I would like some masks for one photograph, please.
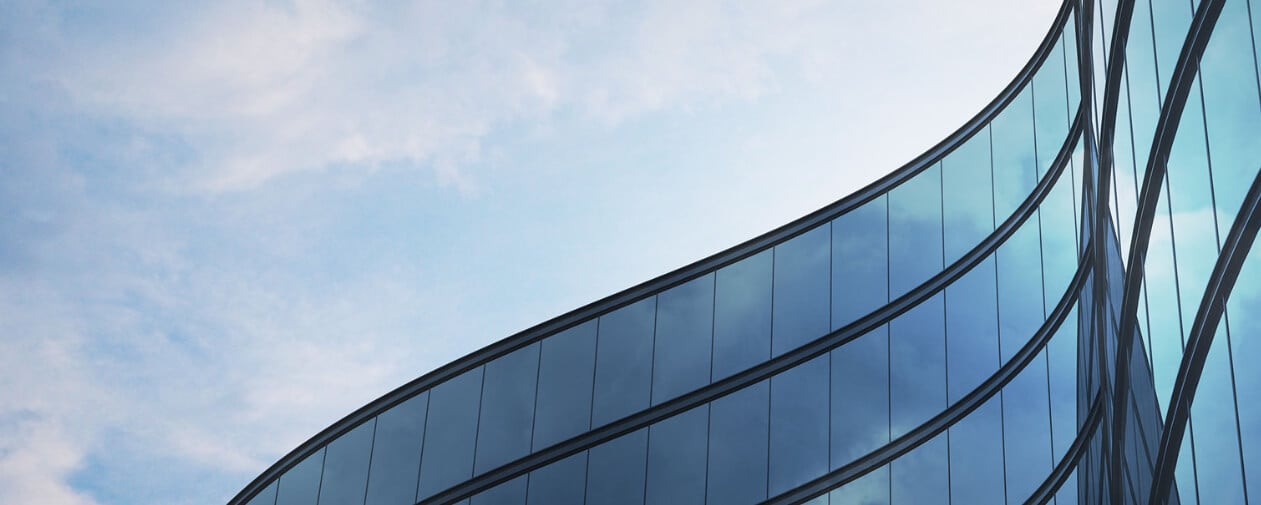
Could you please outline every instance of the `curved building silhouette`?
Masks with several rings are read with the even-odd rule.
[[[346,416],[275,463],[229,502],[242,505],[583,504],[1100,504],[1261,502],[1261,258],[1248,255],[1261,222],[1261,81],[1257,63],[1261,5],[1257,0],[1066,0],[1036,53],[1009,86],[969,122],[916,160],[846,198],[748,242],[530,328],[422,376]]]

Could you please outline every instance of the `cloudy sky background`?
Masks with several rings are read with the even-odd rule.
[[[433,368],[533,324],[736,244],[833,201],[901,165],[964,123],[1014,76],[1047,30],[1059,2],[893,0],[882,2],[762,1],[336,2],[332,1],[82,2],[0,0],[0,503],[117,504],[222,503],[283,454],[351,410]]]

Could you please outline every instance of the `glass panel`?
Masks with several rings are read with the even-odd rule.
[[[772,250],[767,250],[718,270],[716,284],[715,315],[714,319],[713,380],[718,380],[767,360],[770,356],[772,274]]]
[[[986,259],[948,287],[945,294],[947,339],[949,402],[953,403],[977,387],[999,369],[997,299],[994,261],[992,257]]]
[[[596,321],[592,320],[558,333],[543,340],[541,344],[537,400],[532,449],[537,450],[588,430],[591,415],[592,385],[594,373],[596,345]]]
[[[1217,208],[1219,232],[1223,237],[1227,234],[1241,205],[1243,196],[1261,163],[1261,145],[1257,132],[1261,132],[1261,93],[1257,88],[1256,64],[1253,56],[1252,31],[1259,27],[1250,27],[1248,12],[1250,8],[1256,17],[1261,8],[1255,1],[1250,7],[1244,0],[1227,0],[1200,62],[1200,72],[1204,95],[1209,148],[1212,158],[1212,172]]]
[[[1077,396],[1076,387],[1078,378],[1077,365],[1077,318],[1075,310],[1068,315],[1056,334],[1048,344],[1047,351],[1049,357],[1052,412],[1053,444],[1055,449],[1053,453],[1056,462],[1065,454],[1077,436]]]
[[[938,165],[935,165],[890,191],[889,228],[890,232],[890,298],[895,299],[927,280],[943,269],[943,247],[941,203],[941,173]]]
[[[1147,297],[1148,339],[1151,343],[1152,366],[1155,386],[1162,410],[1167,406],[1182,356],[1182,322],[1178,305],[1176,279],[1173,266],[1173,247],[1171,239],[1171,227],[1167,200],[1163,191],[1159,198],[1152,226],[1145,267],[1144,276]]]
[[[1229,352],[1229,338],[1223,321],[1219,326],[1209,351],[1194,400],[1191,406],[1191,414],[1195,422],[1195,462],[1199,485],[1199,498],[1202,503],[1245,503],[1238,440],[1239,432],[1236,425],[1234,387]]]
[[[1007,467],[1007,495],[1009,503],[1020,503],[1027,499],[1050,472],[1052,465],[1046,359],[1045,353],[1040,353],[1002,390],[1002,404],[1004,427],[1005,461],[1010,462]]]
[[[889,469],[887,465],[871,472],[841,487],[830,492],[830,503],[841,505],[886,505],[890,503],[889,496],[890,486]]]
[[[471,498],[470,505],[524,505],[526,501],[527,480],[526,476],[522,476],[498,485]]]
[[[707,502],[713,504],[754,504],[767,497],[767,456],[769,389],[768,382],[764,381],[712,402],[709,422],[710,432],[708,456]]]
[[[981,505],[1005,503],[1002,483],[1004,476],[1002,411],[999,399],[996,395],[949,429],[949,457],[952,470],[950,474],[950,494],[952,502]]]
[[[640,410],[648,406],[650,393],[656,297],[644,299],[613,311],[600,317],[599,322],[595,390],[591,426],[600,426]]]
[[[1029,195],[1036,184],[1034,132],[1032,88],[1024,88],[991,123],[994,170],[994,192],[996,221],[1001,223],[1007,219]]]
[[[948,472],[947,446],[945,437],[938,436],[891,462],[891,504],[907,504],[922,505],[931,504],[947,504],[950,499]]]
[[[883,195],[878,198],[833,220],[832,225],[832,329],[838,329],[883,305],[888,301],[888,249],[887,220],[888,214],[887,197]]]
[[[474,447],[477,431],[478,411],[481,395],[483,367],[478,367],[436,386],[431,390],[418,490],[419,499],[424,499],[472,476]]]
[[[715,276],[711,273],[665,291],[658,295],[658,301],[653,373],[652,398],[655,405],[707,384],[710,376]]]
[[[946,375],[943,295],[938,294],[900,316],[890,323],[890,362],[891,366],[890,403],[892,437],[896,438],[918,426],[946,408]]]
[[[999,287],[1000,345],[1001,356],[1004,363],[1032,337],[1044,321],[1041,255],[1037,219],[1031,219],[1011,236],[997,252],[998,277]]]
[[[830,226],[820,226],[778,245],[774,248],[774,289],[772,345],[772,353],[777,356],[811,341],[827,333],[829,329]]]
[[[1128,108],[1133,129],[1127,132],[1118,130],[1118,135],[1131,133],[1134,150],[1134,160],[1140,174],[1146,170],[1151,144],[1163,98],[1162,88],[1157,85],[1156,58],[1152,35],[1150,2],[1134,2],[1133,21],[1130,28],[1131,32],[1127,41],[1126,78],[1125,85],[1128,89]],[[1177,44],[1181,45],[1181,35]]]
[[[533,505],[582,505],[584,500],[587,460],[587,452],[581,452],[534,471],[529,475],[528,496],[528,504]]]
[[[277,490],[277,485],[276,481],[271,481],[266,487],[247,502],[246,505],[275,505]]]
[[[413,505],[416,501],[416,493],[429,392],[426,391],[403,402],[380,414],[376,421],[374,443],[371,458],[371,470],[368,480],[366,505]]]
[[[539,361],[539,344],[535,343],[494,360],[485,365],[485,375],[482,393],[481,411],[478,422],[477,447],[475,462],[475,473],[479,474],[499,466],[528,453],[530,448]]]
[[[1068,111],[1066,83],[1063,66],[1058,64],[1063,58],[1061,54],[1063,47],[1057,44],[1052,50],[1043,66],[1039,69],[1033,80],[1032,91],[1035,103],[1034,114],[1036,121],[1035,137],[1037,152],[1037,172],[1040,176],[1048,172],[1060,148],[1068,137],[1070,122]]]
[[[705,493],[707,424],[709,419],[708,404],[662,421],[650,427],[645,505],[669,505],[687,503],[704,503]]]
[[[1192,16],[1192,9],[1191,2],[1184,0],[1151,0],[1152,18],[1155,34],[1156,47],[1159,75],[1159,83],[1162,91],[1167,92],[1169,83],[1179,55],[1189,29]]]
[[[279,478],[276,505],[309,505],[315,502],[316,504],[325,451],[322,447],[319,451],[307,457],[288,470]]]
[[[889,350],[888,325],[878,328],[836,349],[831,352],[831,445],[830,468],[836,469],[857,459],[889,441]]]
[[[828,471],[829,413],[829,356],[823,355],[771,378],[771,410],[769,494],[774,496],[824,474]]]
[[[370,455],[372,450],[375,419],[361,424],[328,444],[319,494],[319,505],[347,505],[364,503]]]
[[[1173,220],[1173,240],[1176,247],[1176,263],[1183,321],[1189,323],[1193,320],[1217,254],[1217,236],[1211,184],[1202,119],[1203,115],[1197,91],[1199,87],[1194,84],[1170,153],[1167,174],[1168,194]]]
[[[589,452],[586,498],[587,505],[643,505],[644,501],[646,458],[647,454],[648,430],[642,429],[592,448]]]
[[[1261,312],[1255,308],[1261,307],[1261,245],[1254,241],[1253,248],[1238,275],[1235,286],[1228,301],[1226,318],[1231,337],[1230,341],[1235,369],[1236,389],[1238,393],[1238,420],[1248,493],[1252,496],[1261,496],[1261,394],[1261,374],[1254,371],[1255,364],[1261,362],[1261,323]]]
[[[987,126],[942,160],[945,255],[947,264],[952,263],[981,242],[994,228],[993,201],[991,197],[992,171],[989,127]]]

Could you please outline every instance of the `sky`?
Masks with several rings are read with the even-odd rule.
[[[904,164],[964,123],[1014,77],[1048,29],[1059,2],[1010,0],[827,2],[813,0],[458,2],[346,1],[92,2],[0,1],[0,503],[83,504],[221,504],[286,452],[361,405],[451,360],[554,316],[715,253],[828,204]]]

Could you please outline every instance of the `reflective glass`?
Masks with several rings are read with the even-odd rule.
[[[277,486],[276,481],[273,481],[247,502],[246,505],[274,505],[276,500]]]
[[[949,466],[945,436],[938,436],[891,462],[891,504],[913,504],[917,505],[946,504],[950,501],[948,470]]]
[[[950,475],[950,495],[952,503],[963,503],[980,505],[1005,503],[1002,482],[1004,477],[1002,413],[999,397],[996,395],[976,410],[949,428],[949,455],[952,471]]]
[[[585,431],[589,426],[596,351],[596,321],[592,320],[558,333],[543,340],[541,344],[538,384],[538,391],[532,449],[538,450]]]
[[[890,501],[889,494],[890,488],[889,469],[887,465],[874,470],[851,482],[830,492],[829,496],[831,504],[846,505],[888,505]]]
[[[653,353],[653,367],[652,400],[655,405],[707,384],[710,376],[715,276],[711,273],[665,291],[658,295],[655,346]]]
[[[1261,420],[1261,373],[1255,373],[1255,364],[1261,362],[1261,330],[1261,312],[1255,309],[1261,306],[1261,245],[1254,241],[1252,250],[1240,271],[1230,298],[1227,303],[1226,321],[1231,335],[1230,341],[1235,373],[1238,408],[1238,422],[1249,496],[1261,496]]]
[[[713,380],[718,380],[767,360],[770,356],[773,251],[766,250],[717,271],[714,325]]]
[[[829,392],[827,387],[829,378],[829,358],[825,354],[771,378],[770,458],[769,495],[776,495],[824,474],[828,470],[829,416]]]
[[[1239,435],[1235,414],[1234,386],[1229,353],[1230,340],[1223,320],[1217,329],[1205,363],[1191,408],[1191,414],[1196,423],[1195,440],[1195,455],[1196,472],[1199,484],[1199,498],[1202,503],[1244,503],[1243,473],[1240,458]]]
[[[1070,313],[1047,346],[1047,354],[1049,358],[1050,386],[1050,396],[1052,408],[1052,432],[1054,451],[1054,458],[1057,462],[1067,451],[1076,437],[1078,413],[1077,408],[1077,392],[1078,370],[1077,365],[1078,341],[1077,317],[1075,313]]]
[[[470,505],[525,505],[526,501],[527,481],[527,477],[521,476],[498,485],[488,490],[473,496],[470,501]]]
[[[1063,65],[1057,63],[1062,61],[1063,45],[1057,44],[1049,53],[1046,61],[1036,74],[1031,85],[1034,105],[1036,156],[1037,162],[1036,169],[1038,174],[1046,174],[1062,145],[1068,137],[1070,122],[1067,98],[1067,88]]]
[[[478,422],[477,447],[475,462],[475,473],[482,473],[529,453],[531,440],[539,359],[539,344],[535,343],[512,352],[486,364],[480,414]]]
[[[1047,314],[1062,297],[1075,274],[1078,266],[1077,255],[1078,246],[1077,209],[1074,205],[1073,191],[1074,167],[1066,166],[1065,171],[1040,206],[1038,216],[1041,221],[1041,242],[1044,277],[1044,301]]]
[[[1044,307],[1043,303],[1041,245],[1035,216],[1012,235],[1000,248],[997,253],[1000,335],[1000,350],[1004,363],[1029,340],[1044,321]]]
[[[370,456],[372,450],[375,420],[371,420],[358,426],[334,440],[327,447],[319,494],[319,505],[358,505],[364,503]]]
[[[1020,503],[1029,497],[1050,472],[1053,463],[1051,454],[1050,421],[1046,360],[1045,353],[1039,353],[1002,391],[1002,405],[1004,424],[1005,461],[1011,462],[1007,467],[1006,478],[1007,499],[1011,503]]]
[[[416,501],[416,493],[429,392],[426,391],[403,402],[380,414],[377,418],[375,429],[375,441],[371,456],[371,470],[368,480],[366,505],[413,505]]]
[[[1225,237],[1242,202],[1242,197],[1261,163],[1261,143],[1258,138],[1261,127],[1261,93],[1258,89],[1256,63],[1253,55],[1253,31],[1260,28],[1250,25],[1248,16],[1250,8],[1256,17],[1261,8],[1255,0],[1250,7],[1245,0],[1227,0],[1200,63],[1200,74],[1203,87],[1209,150],[1212,157],[1212,173],[1218,219],[1219,233]]]
[[[935,165],[890,191],[889,229],[890,275],[890,298],[895,299],[927,280],[943,268],[943,245],[941,203],[941,175],[939,165]]]
[[[478,367],[438,385],[431,389],[418,489],[418,498],[424,499],[472,476],[475,439],[477,435],[478,411],[481,394],[483,367]]]
[[[1193,8],[1190,1],[1184,0],[1151,0],[1152,20],[1155,36],[1160,89],[1167,92],[1172,74],[1190,26]]]
[[[778,355],[801,346],[827,333],[829,328],[830,236],[830,227],[825,225],[815,228],[776,246],[774,252],[774,290],[772,344],[772,355]]]
[[[645,478],[648,437],[648,429],[641,429],[592,448],[589,452],[586,497],[586,505],[644,505]]]
[[[942,164],[945,255],[946,264],[952,263],[978,244],[994,230],[993,201],[991,197],[992,171],[989,127],[986,126],[943,159]]]
[[[896,438],[918,426],[946,408],[946,374],[943,296],[938,294],[903,314],[890,323],[890,362],[891,366],[890,405],[892,438]]]
[[[276,500],[276,505],[307,505],[316,504],[325,453],[325,449],[321,448],[320,450],[310,455],[285,472],[279,479]]]
[[[836,469],[868,453],[889,441],[889,349],[888,326],[882,326],[836,349],[831,352],[831,443],[830,469]]]
[[[649,403],[651,382],[653,343],[656,297],[644,299],[605,314],[599,320],[595,390],[591,426],[600,426],[647,407]]]
[[[1163,88],[1157,84],[1156,55],[1153,45],[1151,17],[1152,13],[1148,2],[1134,2],[1134,17],[1130,28],[1131,32],[1127,40],[1126,80],[1123,84],[1128,88],[1127,103],[1131,128],[1129,132],[1118,130],[1118,135],[1128,133],[1132,135],[1135,163],[1140,173],[1146,170],[1149,155],[1157,120],[1163,99]]]
[[[839,217],[832,221],[832,329],[838,329],[888,302],[888,238],[887,234],[888,198],[883,195]]]
[[[716,400],[710,405],[707,491],[706,502],[713,504],[754,504],[767,497],[767,465],[769,390],[768,383],[764,381]]]
[[[1173,239],[1176,249],[1176,266],[1183,322],[1193,321],[1217,254],[1217,236],[1210,175],[1203,127],[1202,114],[1197,83],[1193,83],[1191,96],[1188,100],[1177,134],[1170,152],[1167,172],[1168,194],[1173,225]]]
[[[997,299],[994,261],[992,257],[986,259],[949,286],[945,291],[948,368],[949,401],[952,403],[970,392],[991,376],[999,368]]]
[[[652,425],[649,430],[649,443],[645,505],[670,505],[688,503],[704,503],[705,493],[707,429],[709,418],[708,404]]]
[[[1144,281],[1147,296],[1148,338],[1152,346],[1151,351],[1154,380],[1158,399],[1163,409],[1167,404],[1182,356],[1182,321],[1178,304],[1178,291],[1174,269],[1173,247],[1167,197],[1163,191],[1159,197],[1152,225],[1144,273]]]
[[[581,452],[536,470],[530,474],[528,485],[528,504],[533,505],[582,505],[584,501],[587,461],[587,452]]]
[[[1035,169],[1034,125],[1032,88],[1024,88],[994,120],[991,125],[993,148],[994,189],[995,211],[998,223],[1005,221],[1028,196],[1037,183],[1037,173]]]

